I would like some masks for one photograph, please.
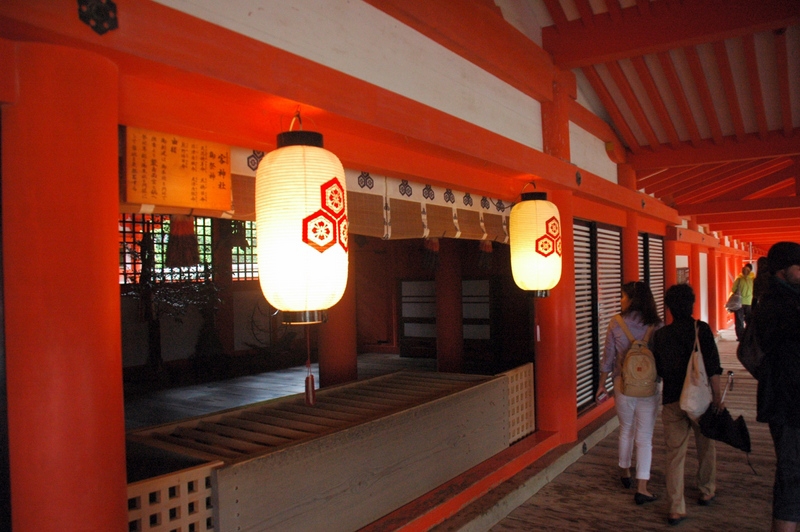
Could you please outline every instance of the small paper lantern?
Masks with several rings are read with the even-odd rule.
[[[512,274],[515,282],[523,290],[532,291],[534,296],[543,297],[549,295],[549,290],[556,286],[561,277],[562,257],[562,239],[560,217],[557,207],[546,199],[546,193],[524,193],[519,203],[515,204],[510,213],[509,232]]]
[[[282,311],[284,323],[300,324],[324,322],[325,311],[340,300],[346,287],[348,268],[348,225],[344,168],[338,158],[323,148],[322,134],[305,131],[289,131],[278,135],[278,148],[267,155],[260,163],[257,171],[255,200],[256,206],[257,248],[260,284],[266,298],[272,306]]]

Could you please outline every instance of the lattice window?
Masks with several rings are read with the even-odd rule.
[[[233,228],[232,267],[233,280],[258,280],[258,266],[256,248],[257,241],[256,234],[256,223],[253,221],[233,221]]]
[[[170,218],[166,215],[121,214],[119,221],[120,244],[119,277],[120,284],[134,284],[140,282],[142,276],[151,276],[154,282],[199,281],[210,279],[211,273],[212,253],[211,218],[194,218],[194,231],[198,241],[199,263],[194,266],[175,268],[165,267],[170,225]]]

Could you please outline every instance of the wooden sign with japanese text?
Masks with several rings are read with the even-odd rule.
[[[139,128],[127,127],[125,163],[126,171],[126,202],[134,203],[227,211],[231,209],[231,199],[230,146]]]

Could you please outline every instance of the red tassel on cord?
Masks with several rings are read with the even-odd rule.
[[[305,381],[305,403],[310,406],[315,405],[315,390],[314,377],[311,370],[311,363],[310,354],[311,350],[310,343],[310,331],[308,327],[306,328],[307,350],[307,358],[306,365],[308,372]]]

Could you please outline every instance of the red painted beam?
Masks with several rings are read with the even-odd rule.
[[[721,128],[705,74],[696,48],[692,46],[683,49],[690,69],[694,84],[700,98],[701,102],[711,133],[712,138],[716,144],[722,144],[723,140],[723,136]]]
[[[655,151],[660,149],[661,145],[632,88],[626,76],[617,62],[608,62],[606,66],[613,80],[616,85],[648,142],[651,149]]]
[[[14,103],[18,97],[16,71],[16,48],[14,42],[0,38],[0,103]]]
[[[792,135],[793,126],[789,78],[789,68],[786,33],[784,29],[776,31],[775,42],[775,52],[776,56],[778,84],[781,102],[781,113],[784,135],[788,137]]]
[[[574,68],[695,45],[706,42],[719,41],[767,30],[782,28],[799,23],[800,15],[796,2],[783,0],[729,0],[725,2],[707,1],[687,1],[679,5],[674,2],[654,16],[635,6],[623,9],[623,17],[595,17],[594,27],[586,27],[579,20],[569,22],[557,21],[557,27],[545,27],[542,32],[544,49],[552,53],[555,63],[563,68]]]
[[[746,169],[754,166],[758,163],[747,161],[742,161],[719,165],[707,165],[687,174],[682,175],[667,182],[663,182],[651,188],[653,194],[657,196],[672,195],[688,186],[698,186],[710,180],[724,180]]]
[[[690,137],[690,140],[694,146],[700,146],[702,142],[697,125],[680,80],[671,57],[668,52],[658,53],[658,59],[668,83],[671,93],[677,104],[681,117]]]
[[[747,229],[761,229],[782,228],[794,226],[800,227],[800,217],[796,218],[787,218],[783,217],[778,219],[759,221],[753,221],[751,220],[739,222],[723,222],[708,224],[711,229],[715,231],[733,231]]]
[[[365,0],[366,2],[433,40],[539,101],[552,101],[552,85],[555,71],[550,55],[504,20],[498,10],[490,8],[487,3],[453,0]]]
[[[766,140],[760,139],[757,134],[749,134],[744,141],[740,143],[726,141],[721,145],[717,145],[705,140],[699,147],[695,148],[685,143],[683,149],[660,153],[644,152],[630,154],[628,160],[637,171],[675,166],[684,166],[715,163],[721,163],[740,160],[756,159],[785,156],[794,156],[800,154],[800,128],[794,130],[791,136],[771,132]]]
[[[614,162],[620,164],[626,162],[626,150],[613,130],[606,122],[574,100],[571,100],[569,104],[569,120],[606,143],[606,151],[610,159]]]
[[[736,175],[724,180],[714,180],[698,187],[688,187],[681,193],[674,194],[674,198],[677,204],[690,203],[700,203],[710,201],[720,201],[717,197],[732,187],[739,186],[771,174],[793,164],[791,159],[780,159],[766,162],[744,172],[740,172]]]
[[[677,133],[668,111],[658,90],[651,73],[645,62],[644,58],[640,57],[633,57],[631,61],[666,134],[672,147],[678,149],[681,145],[680,140]]]
[[[715,41],[713,45],[714,52],[726,97],[731,118],[737,139],[744,140],[745,134],[744,124],[735,84],[726,45],[724,41]]]
[[[768,125],[766,117],[757,59],[755,48],[755,42],[753,34],[743,36],[743,46],[746,63],[749,84],[758,126],[759,135],[762,139],[766,139],[768,131]]]
[[[613,122],[619,131],[631,152],[636,153],[643,151],[633,133],[628,126],[616,103],[600,77],[597,73],[594,66],[589,66],[582,69],[589,82],[603,105],[609,113]]]
[[[709,224],[740,221],[744,222],[755,221],[772,220],[780,216],[788,219],[800,217],[800,208],[790,208],[788,209],[782,209],[779,214],[770,210],[761,210],[742,212],[729,212],[723,211],[719,212],[695,215],[698,224]]]
[[[721,202],[709,202],[682,206],[677,209],[680,216],[700,215],[704,214],[713,213],[748,212],[770,210],[768,211],[783,210],[791,210],[800,207],[800,197],[789,197],[785,198],[772,198],[753,200],[725,201]]]
[[[568,24],[568,20],[559,0],[544,0],[545,5],[547,9],[557,28],[565,26]]]
[[[723,201],[741,199],[747,198],[752,195],[769,189],[775,185],[797,177],[800,167],[795,159],[793,164],[783,169],[757,179],[752,180],[741,186],[729,189],[728,192],[717,197],[717,201]]]

